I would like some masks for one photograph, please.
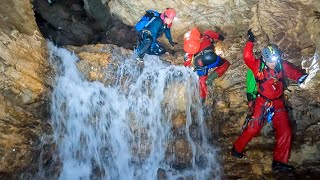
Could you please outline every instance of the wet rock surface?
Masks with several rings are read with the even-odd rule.
[[[0,110],[0,178],[7,179],[13,175],[30,168],[34,168],[37,159],[40,152],[39,146],[40,142],[39,140],[42,134],[46,131],[51,131],[44,121],[48,116],[47,112],[49,110],[47,105],[51,82],[50,77],[50,69],[46,55],[46,42],[42,37],[35,22],[34,16],[30,2],[26,0],[21,0],[8,1],[1,1],[0,14]]]

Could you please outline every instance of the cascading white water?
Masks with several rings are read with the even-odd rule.
[[[305,80],[300,86],[302,88],[306,88],[309,83],[316,75],[320,68],[319,65],[319,60],[318,51],[316,48],[316,52],[315,50],[313,57],[306,59],[304,59],[301,63],[302,68],[305,69],[308,74],[307,78]]]
[[[165,179],[176,179],[180,177],[186,177],[194,179],[220,179],[220,168],[215,156],[215,148],[206,141],[206,129],[198,93],[198,82],[197,77],[190,69],[179,66],[166,65],[155,56],[146,56],[145,67],[141,69],[133,60],[128,59],[122,63],[118,70],[118,76],[115,84],[107,87],[99,82],[88,82],[76,67],[77,57],[65,49],[56,47],[49,44],[51,62],[56,70],[55,86],[53,91],[51,108],[54,139],[58,149],[58,158],[62,165],[59,179],[66,180],[106,179],[111,180],[117,179],[122,180],[150,180],[158,178],[159,168],[166,173]],[[170,162],[167,153],[168,144],[175,141],[175,136],[172,132],[173,114],[178,111],[177,102],[180,96],[183,100],[183,110],[186,117],[186,124],[182,130],[185,137],[192,150],[192,164],[184,169],[175,169]],[[198,125],[201,138],[197,140],[191,136],[190,127],[193,123]],[[169,97],[165,92],[170,92]]]

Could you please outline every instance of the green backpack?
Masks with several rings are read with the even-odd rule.
[[[254,75],[251,69],[248,69],[246,76],[246,85],[247,89],[246,90],[247,100],[250,101],[254,100],[256,97],[257,91],[258,91],[257,87],[257,83]]]

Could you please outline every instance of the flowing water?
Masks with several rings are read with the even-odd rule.
[[[199,98],[197,77],[190,69],[179,66],[174,66],[164,63],[156,56],[146,56],[144,67],[140,67],[130,58],[123,61],[119,66],[115,84],[107,86],[99,82],[90,82],[77,70],[76,63],[78,59],[75,55],[65,49],[49,45],[51,62],[56,72],[55,83],[52,98],[51,111],[52,115],[51,120],[54,136],[54,141],[57,147],[57,155],[53,159],[61,163],[58,178],[64,180],[85,180],[89,179],[126,180],[176,179],[181,178],[202,180],[207,179],[220,179],[220,167],[216,160],[216,150],[207,140],[206,127],[204,121],[203,112]],[[178,114],[182,114],[186,122],[174,132],[174,122]],[[187,142],[183,148],[186,152],[175,152],[180,142]],[[181,160],[181,153],[186,153],[185,161]]]
[[[309,74],[308,75],[304,82],[300,85],[300,87],[305,88],[307,88],[309,83],[316,75],[320,68],[319,65],[319,60],[318,51],[316,50],[313,56],[313,57],[305,59],[301,62],[301,66],[307,71],[305,72]]]

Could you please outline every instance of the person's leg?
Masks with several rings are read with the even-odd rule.
[[[226,59],[219,56],[220,58],[220,60],[218,66],[214,71],[215,72],[219,75],[217,76],[220,77],[226,72],[230,65],[230,63]]]
[[[290,165],[287,164],[290,155],[291,147],[291,140],[292,134],[287,111],[281,111],[279,112],[275,112],[273,119],[273,124],[275,131],[276,142],[274,150],[273,157],[272,169],[275,171],[293,171],[294,167]]]
[[[274,102],[274,106],[275,112],[272,120],[275,131],[276,142],[274,150],[273,157],[272,169],[275,171],[293,171],[294,167],[287,164],[290,155],[291,147],[292,134],[290,124],[288,113],[285,107],[283,100],[279,99]]]
[[[273,125],[275,130],[276,144],[274,149],[273,160],[278,161],[283,163],[287,163],[289,158],[291,147],[291,137],[292,137],[290,124],[289,123],[288,112],[286,111],[282,111],[278,112],[275,112],[273,119]]]
[[[245,147],[251,140],[251,139],[259,133],[263,126],[263,124],[260,120],[262,113],[262,107],[265,101],[264,99],[259,97],[259,98],[256,99],[256,103],[254,105],[252,120],[251,120],[246,128],[247,129],[244,129],[242,133],[235,141],[233,145],[234,146],[234,150],[239,153],[243,153],[243,151]]]
[[[152,38],[145,33],[142,36],[141,42],[140,43],[137,49],[137,57],[138,55],[137,59],[140,59],[138,60],[143,61],[143,58],[148,51],[150,47],[152,42]]]
[[[199,77],[200,92],[200,96],[202,103],[204,103],[207,95],[207,88],[206,81],[208,77],[207,73],[206,75],[200,76]]]
[[[292,135],[289,118],[288,113],[288,112],[285,108],[284,101],[281,99],[274,101],[273,105],[274,107],[274,115],[272,120],[274,129],[275,129],[275,134],[276,142],[273,157],[274,160],[277,161],[284,163],[287,163],[289,158],[291,147],[291,139]]]
[[[151,51],[147,54],[150,54],[160,56],[166,53],[166,51],[164,47],[158,42],[156,42],[155,47],[152,49],[149,50]]]

